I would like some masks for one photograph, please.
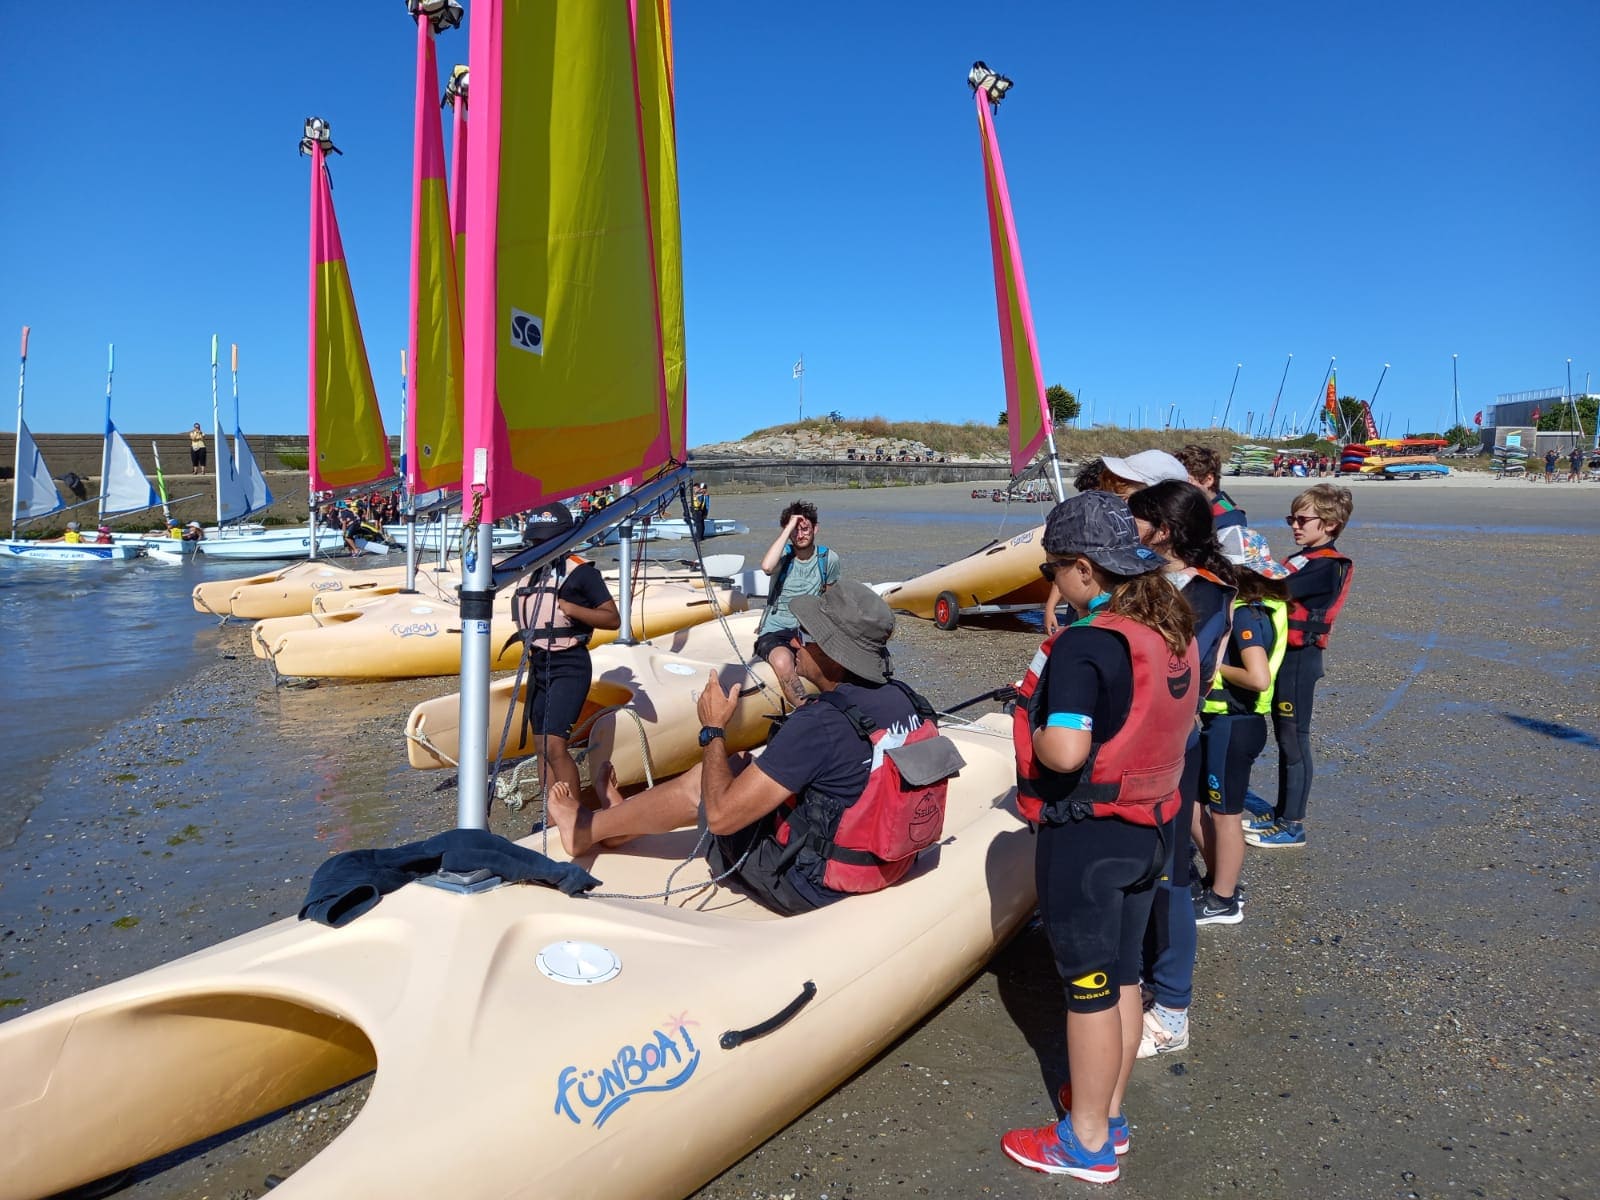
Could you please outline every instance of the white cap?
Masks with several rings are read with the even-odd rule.
[[[1108,456],[1102,460],[1105,469],[1118,477],[1150,486],[1168,480],[1189,481],[1189,476],[1185,467],[1170,453],[1157,449],[1151,449],[1123,458]]]

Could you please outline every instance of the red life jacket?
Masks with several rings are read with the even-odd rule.
[[[1290,599],[1288,611],[1288,647],[1301,648],[1308,645],[1325,649],[1336,619],[1346,600],[1353,580],[1353,561],[1335,549],[1322,547],[1307,551],[1295,557],[1304,560],[1315,558],[1331,558],[1342,564],[1340,589],[1332,602],[1324,608],[1311,609],[1298,599]],[[1295,567],[1295,558],[1290,558],[1289,564]]]
[[[934,843],[942,832],[949,780],[964,765],[953,743],[941,736],[930,704],[906,685],[889,680],[910,698],[919,724],[907,734],[891,736],[861,710],[833,691],[820,694],[818,701],[833,705],[850,721],[857,734],[872,746],[872,763],[867,783],[858,799],[835,815],[808,793],[777,814],[776,842],[791,849],[783,858],[785,868],[802,847],[812,850],[824,861],[821,884],[838,892],[863,893],[878,891],[898,881],[912,868],[916,854]],[[909,755],[900,753],[918,745],[926,747]]]
[[[591,630],[575,624],[556,602],[559,589],[565,580],[567,570],[584,564],[587,560],[570,554],[565,563],[555,564],[535,574],[527,585],[518,588],[513,597],[512,611],[520,636],[533,648],[555,653],[588,643]]]
[[[1039,685],[1058,634],[1044,642],[1018,687],[1018,700],[1013,711],[1013,739],[1017,762],[1017,810],[1027,821],[1060,823],[1087,817],[1116,817],[1137,825],[1156,826],[1170,819],[1177,810],[1186,747],[1194,722],[1201,682],[1198,655],[1192,639],[1183,657],[1174,656],[1161,634],[1126,617],[1102,611],[1076,623],[1108,629],[1122,638],[1130,652],[1133,686],[1129,713],[1121,729],[1108,741],[1093,746],[1070,793],[1047,801],[1039,791],[1041,768],[1034,754],[1033,737],[1041,718],[1044,698]]]

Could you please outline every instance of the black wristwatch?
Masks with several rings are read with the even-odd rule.
[[[712,740],[721,738],[725,739],[725,733],[724,728],[706,725],[701,728],[698,739],[699,745],[703,748],[709,745]]]

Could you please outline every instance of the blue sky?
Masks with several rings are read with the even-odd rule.
[[[990,422],[1004,403],[976,127],[964,73],[978,57],[1018,80],[998,119],[1047,377],[1080,391],[1096,422],[1155,423],[1170,403],[1191,426],[1219,411],[1242,360],[1233,417],[1270,406],[1288,353],[1294,352],[1281,413],[1311,409],[1330,356],[1337,355],[1342,392],[1366,397],[1391,362],[1376,409],[1395,432],[1449,423],[1451,353],[1458,353],[1464,418],[1511,390],[1564,386],[1600,369],[1600,127],[1592,74],[1600,52],[1600,6],[1589,0],[1539,3],[1145,4],[759,4],[678,0],[675,15],[692,445],[794,418],[793,361],[805,353],[807,412]],[[0,60],[21,91],[0,130],[0,215],[9,234],[0,264],[0,329],[32,324],[28,420],[36,431],[92,431],[101,425],[105,342],[117,343],[116,422],[131,433],[209,423],[209,336],[241,343],[244,428],[262,433],[304,431],[307,165],[295,152],[303,117],[327,116],[346,157],[335,160],[335,198],[367,342],[391,430],[398,430],[398,370],[407,286],[413,32],[400,1],[302,6],[203,4],[172,9],[87,0],[71,20],[9,21]],[[441,40],[442,64],[465,59],[466,33]]]

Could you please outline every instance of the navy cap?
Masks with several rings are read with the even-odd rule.
[[[1046,521],[1043,545],[1047,553],[1061,557],[1081,555],[1110,573],[1123,576],[1135,576],[1155,571],[1166,565],[1166,559],[1141,545],[1136,524],[1126,501],[1108,492],[1095,490],[1078,494],[1054,506]]]

